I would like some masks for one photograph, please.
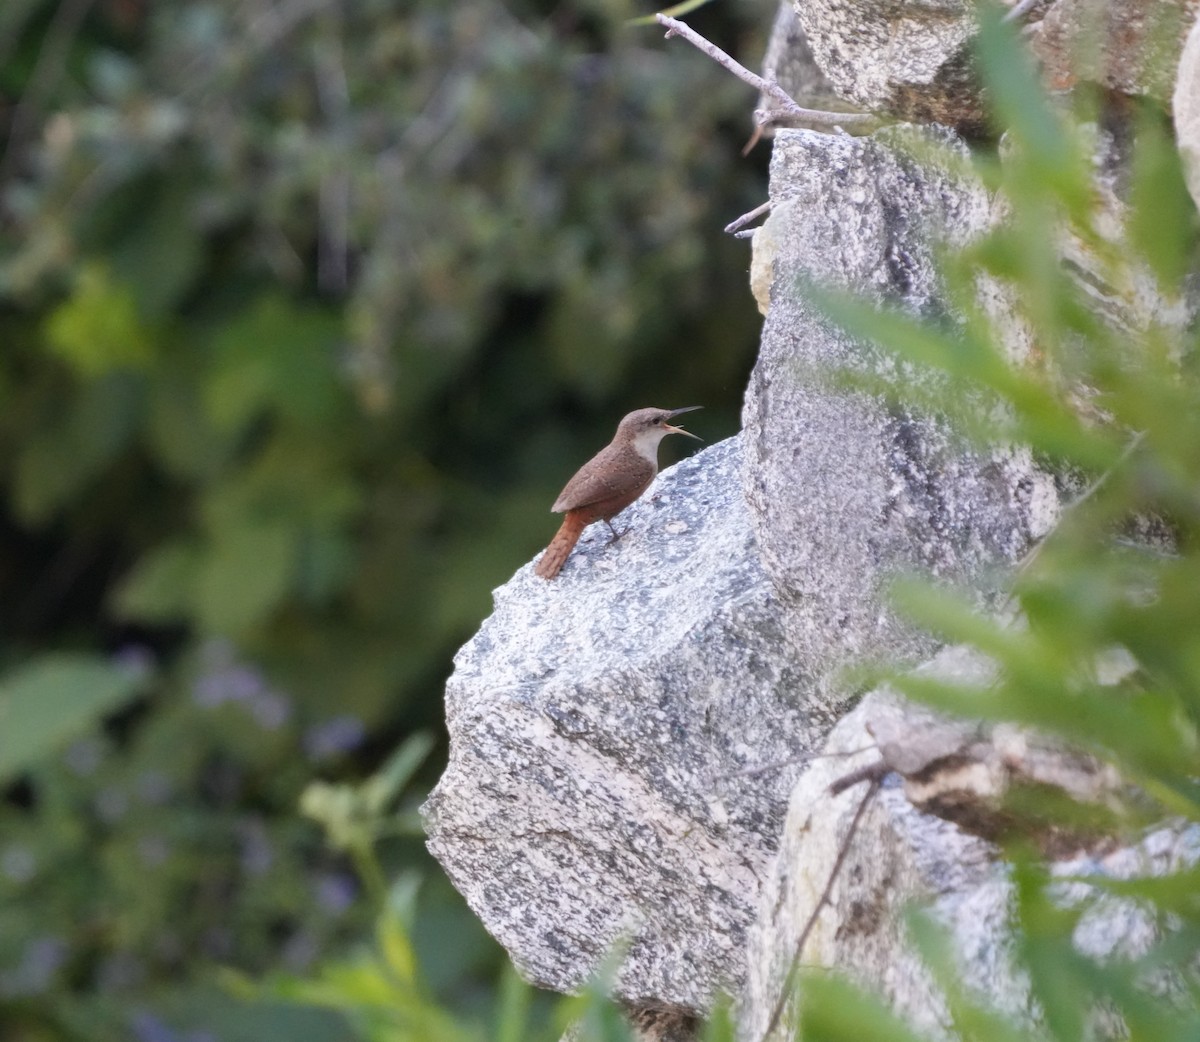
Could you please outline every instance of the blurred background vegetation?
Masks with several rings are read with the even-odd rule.
[[[0,1036],[3,1042],[343,1042],[518,1042],[555,1037],[567,1017],[584,1015],[591,1039],[627,1039],[612,1010],[591,1000],[552,1006],[522,986],[425,854],[413,813],[444,758],[440,690],[454,651],[489,609],[489,591],[545,544],[556,523],[546,510],[564,480],[632,406],[703,404],[708,441],[732,432],[759,325],[746,285],[747,248],[718,229],[763,198],[765,149],[740,160],[754,98],[708,60],[626,20],[649,11],[612,0],[355,0],[7,0],[0,8]],[[980,58],[1012,151],[1003,168],[982,142],[976,172],[1009,201],[1013,220],[948,264],[945,276],[963,321],[951,329],[830,304],[843,324],[943,377],[932,402],[985,442],[1021,441],[1092,490],[1016,578],[1012,600],[1025,625],[1005,628],[929,591],[906,593],[908,608],[948,639],[974,643],[998,662],[998,683],[983,693],[899,681],[914,698],[1056,732],[1116,764],[1143,792],[1131,812],[1106,824],[1131,841],[1151,822],[1200,823],[1200,381],[1194,332],[1156,325],[1107,328],[1065,270],[1047,228],[1062,221],[1098,261],[1094,276],[1121,298],[1153,285],[1169,301],[1195,292],[1197,227],[1164,114],[1150,105],[1125,113],[1137,133],[1123,230],[1095,211],[1089,97],[1074,115],[1045,104],[1015,40],[992,27]],[[1200,1033],[1200,886],[1189,862],[1153,883],[1124,883],[1092,865],[1097,892],[1135,900],[1161,931],[1148,952],[1086,959],[1070,943],[1079,919],[1028,853],[1014,848],[1016,958],[1043,1014],[1035,1028],[1015,1026],[957,987],[952,956],[933,924],[914,918],[913,931],[964,1039],[1079,1042],[1098,1008],[1118,1011],[1135,1039],[1193,1041]],[[806,1040],[914,1039],[872,998],[820,973],[803,977]],[[980,270],[1009,286],[1034,336],[1039,364],[1013,371],[997,331],[973,303]],[[774,5],[726,0],[689,15],[698,28],[753,64]],[[1099,682],[1097,660],[1116,653],[1127,666],[1116,684]],[[930,398],[922,382],[892,389],[899,407]],[[712,1042],[731,1037],[727,1015],[703,1029]]]
[[[518,1039],[528,995],[496,980],[501,957],[428,859],[410,817],[442,760],[441,687],[454,651],[489,610],[489,592],[546,543],[556,524],[547,509],[565,479],[634,406],[703,404],[708,441],[732,433],[759,326],[746,281],[748,247],[719,233],[724,222],[762,201],[766,149],[742,160],[754,96],[699,54],[625,21],[653,9],[614,0],[6,0],[0,8],[0,988],[0,1035],[8,1042],[216,1042],[352,1038],[348,1021],[301,1007],[240,1000],[247,980],[304,974],[373,937],[376,910],[393,906],[378,934],[397,981],[411,956],[435,997],[468,1023],[499,1008]],[[774,5],[738,0],[695,13],[697,26],[752,64],[762,52]],[[345,786],[378,773],[372,790]]]

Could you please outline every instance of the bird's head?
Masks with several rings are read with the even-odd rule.
[[[639,453],[652,461],[656,459],[658,445],[662,438],[673,433],[681,434],[700,440],[704,440],[679,426],[672,425],[670,421],[681,414],[697,410],[701,406],[694,406],[669,410],[657,408],[646,408],[635,411],[625,416],[619,424],[617,435],[620,440],[628,439]]]

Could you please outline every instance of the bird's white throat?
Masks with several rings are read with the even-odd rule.
[[[635,435],[632,440],[633,447],[637,453],[657,468],[657,454],[659,443],[670,432],[657,428],[651,428]]]

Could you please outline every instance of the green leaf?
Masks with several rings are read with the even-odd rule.
[[[247,521],[222,528],[214,542],[201,556],[198,568],[195,611],[201,625],[207,632],[237,634],[260,622],[283,601],[289,590],[297,559],[298,535],[294,527],[285,523]]]
[[[1074,213],[1087,205],[1089,182],[1087,158],[1062,116],[1053,108],[1029,51],[1019,38],[1019,25],[1003,22],[1003,8],[997,3],[980,4],[980,30],[975,42],[979,66],[989,90],[990,104],[997,131],[1010,133],[1017,147],[1007,160],[1009,189],[1016,188],[1026,204],[1053,194]],[[1031,237],[1026,244],[1032,247],[1045,243],[1051,237]],[[1030,209],[1021,207],[1014,220],[1031,217]]]
[[[886,382],[893,396],[910,404],[914,401],[940,403],[945,410],[955,408],[954,395],[967,399],[985,390],[1001,397],[1012,407],[1011,414],[974,416],[958,413],[955,417],[968,433],[979,440],[1020,440],[1036,444],[1041,451],[1089,469],[1104,470],[1118,458],[1125,444],[1111,433],[1086,427],[1042,375],[1013,366],[995,345],[964,330],[937,328],[901,311],[884,309],[852,296],[817,287],[802,288],[815,307],[851,335],[916,364],[921,370],[916,378],[899,376]],[[878,393],[881,382],[851,371],[842,377],[849,384],[860,382]],[[930,386],[930,370],[946,375],[950,383]]]
[[[563,1028],[571,1027],[572,1037],[582,1042],[635,1042],[634,1032],[616,1004],[609,998],[615,978],[628,949],[628,939],[623,937],[615,942],[584,987],[581,994],[560,1004],[559,1011]]]
[[[215,427],[230,433],[240,431],[260,414],[273,411],[302,423],[328,422],[337,408],[350,399],[337,370],[337,342],[341,329],[340,321],[321,309],[296,306],[280,296],[265,297],[222,330],[215,342],[216,365],[203,394],[208,413]]]
[[[236,440],[227,432],[217,429],[210,420],[199,393],[197,367],[183,364],[176,358],[177,367],[164,372],[151,384],[146,436],[158,462],[174,477],[186,481],[210,478],[218,474],[232,453]]]
[[[26,442],[17,458],[14,493],[18,513],[26,522],[41,522],[82,494],[89,484],[99,479],[105,470],[128,445],[136,431],[142,412],[143,382],[125,373],[112,373],[81,386],[78,398],[62,401],[54,414],[47,417],[43,425],[26,434]]]
[[[106,714],[118,708],[138,694],[144,686],[144,677],[97,656],[65,653],[45,656],[5,676],[0,682],[0,784],[9,781],[17,774],[33,766],[91,728]]]
[[[414,988],[417,983],[417,967],[415,954],[407,933],[398,915],[386,910],[378,919],[376,936],[384,964],[394,983],[406,989]]]
[[[1132,152],[1130,238],[1165,287],[1175,286],[1187,275],[1193,254],[1196,232],[1195,210],[1191,202],[1182,170],[1182,157],[1156,113],[1144,112]],[[1180,215],[1188,215],[1189,220],[1181,220]]]
[[[680,18],[713,1],[711,0],[683,0],[683,1],[654,14],[629,19],[625,24],[629,26],[656,25],[656,14],[660,13],[669,17]]]
[[[998,1012],[988,1008],[986,997],[964,986],[960,966],[961,952],[955,949],[949,931],[924,909],[910,908],[906,917],[907,932],[939,987],[944,992],[956,1035],[966,1042],[1030,1042],[1030,1034],[1014,1025]]]
[[[1084,1036],[1083,1028],[1089,1009],[1100,996],[1096,993],[1093,964],[1075,950],[1072,938],[1080,914],[1077,909],[1065,908],[1047,893],[1047,877],[1041,868],[1019,862],[1014,871],[1020,927],[1017,944],[1030,975],[1030,984],[1048,1028],[1059,1042],[1074,1042]]]
[[[526,1042],[530,1037],[530,1010],[533,991],[510,964],[506,964],[501,976],[496,1006],[495,1028],[491,1035],[495,1042]]]
[[[919,1037],[895,1014],[890,1011],[881,1000],[844,980],[835,976],[820,976],[812,974],[804,977],[801,984],[800,1029],[798,1037],[810,1042],[920,1042]]]
[[[727,995],[719,997],[703,1028],[700,1038],[702,1042],[736,1042],[737,1036],[737,1026],[734,1003]]]
[[[114,244],[106,249],[113,268],[123,285],[130,287],[139,314],[145,318],[161,320],[170,316],[196,278],[204,258],[203,234],[190,217],[199,193],[197,187],[185,178],[176,177],[164,179],[155,178],[140,187],[140,204]]]
[[[182,621],[188,618],[194,601],[200,556],[198,545],[188,539],[168,543],[155,549],[138,561],[133,570],[121,583],[113,598],[115,608],[120,617],[154,623],[166,623]]]
[[[112,278],[104,266],[90,263],[82,268],[71,296],[47,318],[45,328],[47,346],[65,360],[81,377],[92,378],[118,368],[144,368],[152,359],[151,342],[138,314],[132,293]]]
[[[408,784],[434,747],[435,739],[431,733],[420,731],[410,734],[382,768],[362,785],[362,794],[365,805],[372,814],[380,815]]]

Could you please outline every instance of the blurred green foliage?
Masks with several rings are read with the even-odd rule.
[[[412,732],[441,728],[441,685],[453,652],[489,609],[488,593],[550,538],[549,502],[630,407],[705,403],[709,440],[731,433],[759,322],[745,285],[746,247],[719,234],[722,223],[761,200],[763,156],[740,160],[752,97],[709,62],[625,21],[648,10],[615,0],[534,1],[12,0],[0,6],[0,708],[0,1033],[8,1042],[348,1038],[339,1017],[230,999],[215,971],[304,973],[364,934],[375,915],[360,847],[329,847],[296,803],[314,776],[336,786],[373,771]],[[408,828],[374,847],[383,876],[427,875],[408,930],[433,994],[465,1011],[488,1003],[499,955]],[[753,55],[771,18],[766,2],[705,7],[709,32]],[[436,754],[412,784],[413,800],[437,773]]]
[[[1104,110],[1105,99],[1081,95],[1073,110],[1040,94],[1036,72],[1013,31],[990,12],[978,53],[1005,141],[1002,160],[981,150],[970,169],[1007,202],[1006,221],[943,265],[955,319],[934,324],[825,295],[820,302],[840,325],[906,361],[911,378],[870,389],[888,395],[898,410],[929,403],[980,445],[1026,444],[1058,475],[1075,501],[1015,574],[1006,611],[981,615],[974,598],[909,580],[897,585],[897,598],[913,617],[949,641],[972,645],[996,663],[995,683],[965,688],[913,675],[892,678],[907,695],[953,713],[1023,724],[1060,737],[1114,765],[1137,792],[1105,825],[1128,843],[1165,822],[1183,834],[1183,855],[1157,878],[1116,879],[1098,849],[1087,864],[1087,897],[1067,902],[1063,885],[1018,838],[1007,852],[1015,880],[1013,964],[1029,981],[1037,1025],[1017,1025],[963,986],[956,956],[939,925],[915,912],[910,934],[947,998],[957,1037],[992,1042],[1071,1042],[1103,1035],[1103,1016],[1117,1017],[1116,1037],[1161,1042],[1200,1038],[1200,777],[1200,360],[1195,325],[1180,318],[1194,303],[1200,229],[1165,114],[1148,101]],[[800,984],[800,1035],[808,1042],[892,1042],[920,1038],[877,1001],[840,979],[812,972]],[[1116,896],[1131,900],[1155,929],[1146,949],[1121,945],[1104,959],[1083,954],[1073,944],[1081,918],[1092,905]],[[1010,350],[1015,325],[1000,323],[980,305],[980,278],[996,279],[1029,334],[1030,354],[1014,366]],[[1123,199],[1118,216],[1107,210],[1092,178],[1116,166],[1093,161],[1100,135],[1110,133],[1129,162],[1116,183]],[[1069,243],[1075,262],[1060,260]]]
[[[0,483],[0,724],[0,1024],[5,1042],[480,1039],[552,1038],[573,1018],[589,1040],[629,1037],[596,990],[553,1011],[498,963],[498,953],[423,853],[412,814],[437,760],[422,769],[450,655],[487,609],[487,592],[544,543],[553,526],[545,511],[562,481],[631,405],[709,403],[713,436],[730,429],[758,326],[744,282],[745,247],[716,236],[721,222],[759,202],[760,174],[735,159],[748,98],[716,67],[623,22],[646,11],[619,2],[525,3],[14,0],[0,9]],[[997,684],[967,692],[900,677],[908,693],[946,708],[1047,728],[1109,759],[1147,794],[1138,819],[1169,814],[1196,827],[1200,699],[1200,396],[1194,335],[1163,324],[1108,326],[1061,263],[1051,226],[1067,225],[1115,300],[1182,299],[1196,264],[1196,220],[1162,113],[1139,109],[1124,227],[1115,234],[1097,212],[1087,120],[1045,104],[1015,42],[993,26],[980,54],[1010,146],[1003,165],[982,154],[974,169],[1010,202],[1012,219],[945,267],[960,323],[936,327],[831,301],[832,314],[942,378],[889,389],[901,404],[932,399],[973,438],[1024,443],[1087,492],[1014,581],[1020,627],[980,617],[942,591],[902,590],[907,607],[949,639],[973,642],[998,662]],[[1194,870],[1143,883],[1096,878],[1096,888],[1136,899],[1167,927],[1150,951],[1096,962],[1070,947],[1080,910],[1061,908],[1037,862],[1015,849],[1017,954],[1045,1014],[1037,1031],[1015,1027],[958,987],[944,936],[918,915],[911,928],[965,1038],[1076,1040],[1097,1004],[1119,1010],[1135,1039],[1197,1038],[1200,918]],[[804,977],[801,1012],[806,1040],[913,1037],[869,997],[826,975]],[[980,271],[1008,284],[1034,336],[1036,359],[1015,369],[975,295]],[[771,14],[761,6],[709,5],[695,16],[721,42],[759,31]],[[1130,667],[1114,684],[1096,665],[1115,654]],[[725,1012],[705,1029],[711,1042],[733,1037]],[[1165,968],[1179,986],[1155,993]]]

